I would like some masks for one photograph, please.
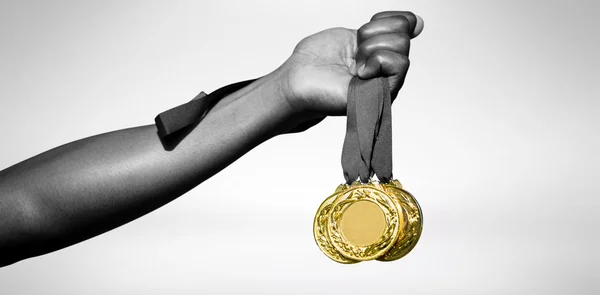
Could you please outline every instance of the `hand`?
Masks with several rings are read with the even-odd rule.
[[[311,119],[324,117],[328,115],[344,115],[346,111],[346,100],[349,83],[352,77],[357,75],[361,78],[366,79],[380,76],[389,77],[391,97],[395,98],[404,81],[409,65],[408,57],[410,45],[410,39],[415,37],[423,30],[423,22],[421,18],[410,12],[388,11],[375,14],[369,23],[362,26],[358,31],[344,28],[336,28],[323,31],[303,39],[296,47],[290,58],[281,66],[285,73],[284,95],[291,107],[299,112],[305,113],[305,117]]]

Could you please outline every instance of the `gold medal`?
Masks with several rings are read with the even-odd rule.
[[[349,83],[347,106],[347,129],[342,154],[342,166],[347,184],[340,185],[333,194],[324,201],[319,208],[314,219],[313,232],[317,245],[326,256],[339,263],[353,263],[370,260],[389,261],[397,260],[411,251],[419,240],[422,229],[422,212],[415,198],[408,192],[403,189],[399,181],[392,180],[391,100],[387,78],[376,78],[365,80],[355,77]],[[370,180],[375,174],[382,182]]]
[[[384,261],[393,261],[401,258],[410,252],[418,242],[422,231],[422,225],[423,221],[421,208],[414,197],[408,192],[402,189],[402,186],[398,180],[392,180],[387,185],[383,185],[385,189],[394,197],[402,213],[404,222],[400,229],[399,228],[400,233],[396,242],[384,255],[378,257],[377,260]]]
[[[349,263],[376,259],[382,261],[390,261],[399,259],[408,253],[416,244],[420,236],[422,227],[422,216],[420,208],[414,197],[404,190],[398,180],[393,180],[386,184],[372,181],[365,184],[358,182],[348,185],[340,185],[333,194],[324,201],[317,211],[314,222],[314,235],[316,243],[324,254],[336,262]]]
[[[346,185],[339,185],[334,194],[327,198],[321,205],[318,210],[314,220],[313,232],[316,243],[324,254],[336,262],[345,263],[356,263],[358,261],[345,257],[336,249],[334,247],[330,241],[328,227],[332,205],[339,193],[346,190]]]

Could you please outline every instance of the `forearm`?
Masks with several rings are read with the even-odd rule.
[[[145,214],[175,199],[222,169],[260,143],[290,128],[294,123],[290,121],[291,111],[281,94],[279,82],[280,73],[276,71],[226,98],[218,105],[171,151],[165,150],[157,135],[154,125],[143,126],[90,137],[53,149],[0,172],[0,265],[49,252],[67,246],[109,230]]]

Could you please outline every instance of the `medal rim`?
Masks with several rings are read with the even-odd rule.
[[[329,213],[328,228],[329,240],[333,246],[339,253],[345,257],[353,260],[362,261],[372,260],[385,254],[395,243],[399,235],[400,224],[402,219],[396,201],[383,190],[378,182],[371,181],[367,183],[355,182],[350,185],[347,185],[343,191],[336,192],[337,196],[333,204]],[[343,213],[347,207],[340,211],[337,218],[334,215],[335,209],[343,202],[352,197],[352,192],[357,191],[362,189],[368,191],[370,190],[379,193],[379,198],[385,200],[387,204],[381,204],[377,198],[368,198],[374,195],[367,192],[365,199],[351,200],[349,204],[364,200],[373,202],[383,211],[386,221],[386,228],[379,239],[370,245],[364,246],[358,246],[351,243],[345,238],[341,232],[340,224]],[[342,247],[345,245],[350,249],[350,251]],[[388,239],[385,235],[389,235]]]
[[[313,236],[318,247],[327,257],[337,262],[345,264],[353,264],[358,262],[358,261],[347,257],[343,255],[333,246],[329,237],[328,228],[329,218],[332,206],[337,196],[345,190],[346,184],[338,185],[338,187],[335,192],[324,200],[319,207],[315,216],[313,223]],[[324,214],[324,224],[321,225],[320,218]],[[328,212],[323,214],[321,213],[328,207]],[[319,242],[322,238],[323,243]]]
[[[422,209],[414,196],[409,192],[403,189],[399,181],[393,180],[388,183],[382,185],[386,190],[390,190],[389,194],[393,196],[398,206],[402,211],[405,216],[405,224],[403,228],[399,229],[402,233],[392,247],[382,255],[376,258],[376,260],[385,262],[398,260],[411,252],[418,242],[422,233],[423,219]],[[412,221],[411,214],[412,212],[418,218],[416,221]],[[399,195],[403,196],[404,201],[400,199]],[[409,236],[406,235],[413,231],[415,232]],[[409,205],[413,204],[414,208]],[[399,192],[394,192],[395,189]]]

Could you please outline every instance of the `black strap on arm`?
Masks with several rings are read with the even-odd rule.
[[[202,92],[189,102],[178,106],[163,112],[156,116],[155,121],[159,137],[163,139],[189,126],[196,124],[202,120],[202,119],[214,105],[223,98],[243,88],[257,79],[253,79],[228,85],[218,89],[208,95]]]
[[[209,94],[202,92],[189,102],[178,106],[163,112],[155,117],[155,123],[159,137],[164,144],[170,142],[164,146],[170,150],[174,148],[172,145],[183,139],[188,134],[182,134],[182,131],[198,124],[207,113],[223,98],[249,85],[258,79],[252,79],[225,86]],[[302,122],[286,133],[295,133],[304,131],[322,121],[325,117],[321,117]]]

